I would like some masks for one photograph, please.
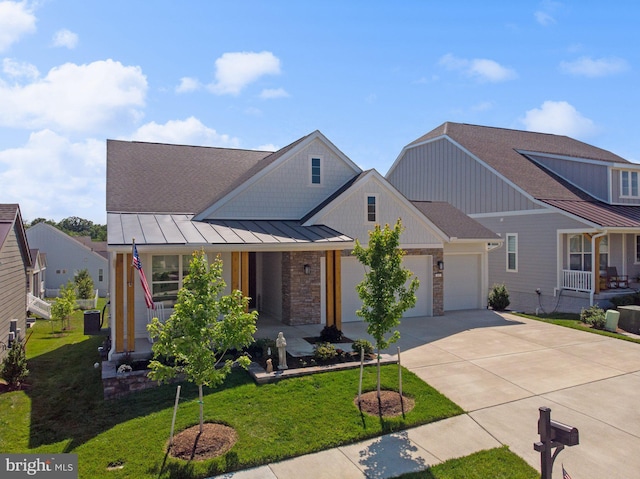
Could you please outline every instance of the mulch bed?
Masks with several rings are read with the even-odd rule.
[[[173,443],[169,450],[169,454],[173,457],[185,460],[194,460],[199,461],[220,456],[230,450],[237,440],[237,432],[232,428],[223,424],[213,423],[204,423],[203,430],[200,434],[200,426],[196,425],[185,430],[174,436]]]
[[[383,417],[392,417],[399,416],[412,410],[415,405],[415,399],[402,395],[402,401],[400,395],[397,391],[382,390],[379,403],[377,395],[377,391],[368,392],[361,395],[360,410],[370,415],[375,415]],[[354,399],[355,406],[358,406],[358,398],[357,395]]]

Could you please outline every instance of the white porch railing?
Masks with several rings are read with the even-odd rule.
[[[593,276],[591,272],[588,271],[562,270],[563,275],[562,288],[571,290],[588,292],[592,291],[593,280]]]
[[[28,292],[28,310],[33,313],[45,319],[51,319],[51,307],[50,303],[39,298]]]

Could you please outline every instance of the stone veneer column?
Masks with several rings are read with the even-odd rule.
[[[286,252],[282,254],[282,319],[284,323],[290,325],[313,324],[321,324],[321,252],[311,251],[302,251],[300,252]],[[304,264],[310,265],[310,274],[306,275],[304,271]]]

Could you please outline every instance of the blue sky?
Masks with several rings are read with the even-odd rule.
[[[395,1],[174,1],[0,0],[0,203],[19,203],[26,221],[41,217],[57,220],[74,215],[105,224],[105,176],[106,138],[256,149],[278,149],[318,129],[363,169],[374,168],[384,175],[404,146],[446,121],[564,134],[612,151],[631,161],[640,162],[639,110],[640,7],[636,1]]]

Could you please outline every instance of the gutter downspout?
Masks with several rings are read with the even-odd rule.
[[[590,306],[593,306],[594,302],[595,287],[596,281],[599,281],[599,277],[600,276],[596,276],[595,265],[596,267],[595,254],[599,254],[599,250],[598,252],[595,251],[595,247],[596,239],[607,235],[608,234],[607,230],[603,230],[603,232],[596,234],[591,237],[591,249],[593,257],[592,258],[592,284],[590,290]],[[597,274],[599,275],[599,270]]]

